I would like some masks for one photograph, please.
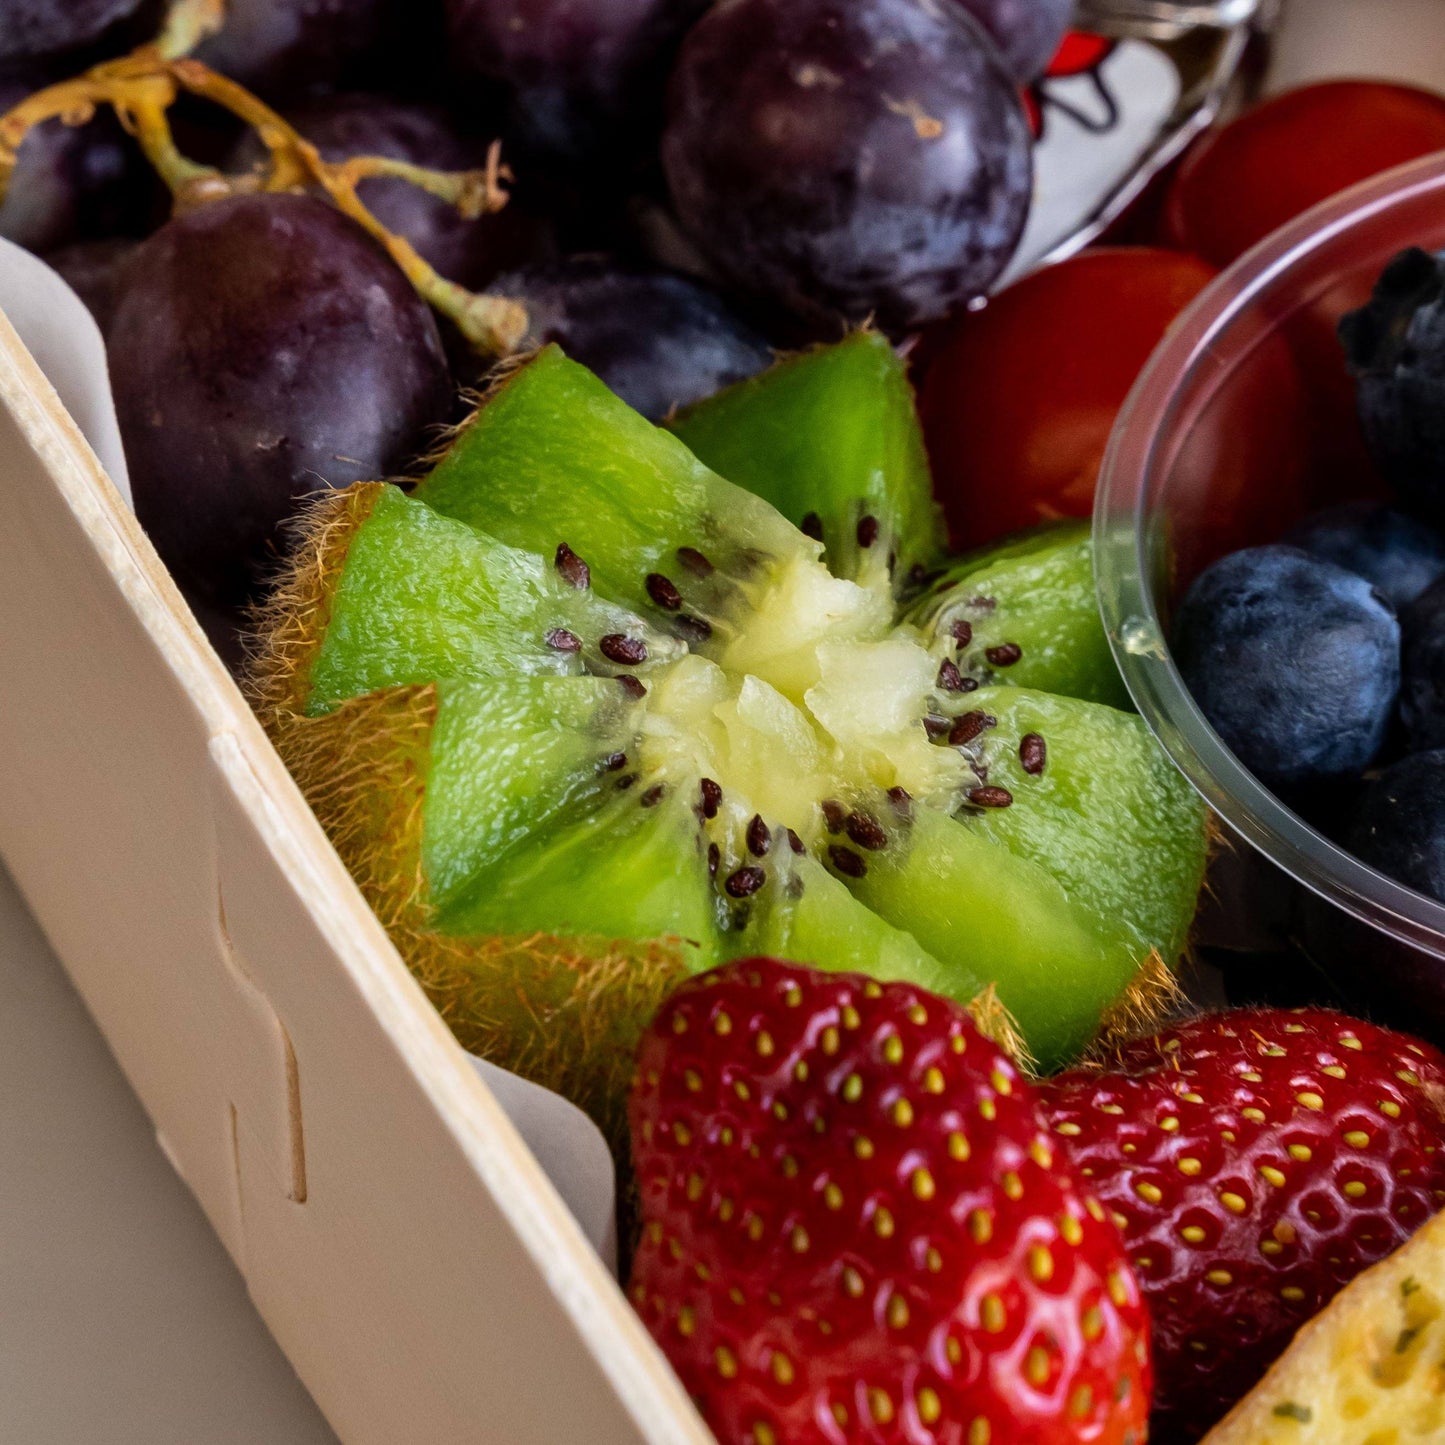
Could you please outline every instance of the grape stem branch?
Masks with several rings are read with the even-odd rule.
[[[0,117],[0,202],[9,184],[21,145],[31,127],[54,118],[72,126],[86,123],[99,105],[110,105],[172,192],[177,209],[185,209],[230,195],[260,191],[318,190],[384,248],[424,300],[452,321],[476,350],[490,357],[506,356],[520,347],[529,325],[525,308],[513,299],[469,291],[439,274],[408,241],[379,222],[356,194],[363,180],[379,177],[401,179],[450,204],[469,220],[495,213],[507,204],[506,182],[511,178],[494,143],[483,169],[457,172],[438,171],[381,156],[358,156],[330,163],[283,117],[242,86],[196,60],[167,52],[193,45],[222,10],[218,0],[200,0],[196,6],[178,6],[160,41],[35,93]],[[222,107],[254,129],[268,152],[268,167],[251,175],[233,176],[189,159],[176,146],[167,115],[181,90]]]

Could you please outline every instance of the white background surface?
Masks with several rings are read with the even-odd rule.
[[[330,1430],[250,1305],[241,1280],[201,1212],[157,1148],[149,1122],[8,877],[0,868],[0,1441],[7,1445],[337,1445]]]
[[[333,1436],[250,1306],[242,1282],[193,1201],[157,1149],[148,1121],[6,876],[0,868],[0,1441],[5,1445],[336,1445]],[[1291,23],[1278,52],[1275,87],[1323,74],[1392,75],[1419,83],[1445,83],[1445,0],[1293,0]]]

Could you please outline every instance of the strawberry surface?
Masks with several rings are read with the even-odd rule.
[[[1151,1308],[1156,1379],[1154,1441],[1197,1438],[1254,1384],[1296,1331],[1356,1274],[1392,1252],[1445,1201],[1445,1056],[1414,1038],[1321,1010],[1250,1009],[1203,1017],[1128,1045],[1103,1069],[1078,1068],[1042,1086],[1043,1108],[1058,1142],[1066,1144],[1078,1171],[1115,1217]]]
[[[640,1046],[629,1117],[644,1227],[629,1286],[632,1299],[723,1445],[903,1445],[1065,1445],[1143,1441],[1149,1396],[1147,1317],[1115,1230],[1100,1205],[1077,1190],[1025,1080],[958,1005],[912,987],[751,958],[685,983],[665,1004]]]

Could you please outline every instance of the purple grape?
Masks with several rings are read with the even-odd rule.
[[[38,253],[79,240],[138,230],[156,199],[157,185],[138,148],[110,113],[102,112],[83,126],[71,127],[56,118],[34,127],[23,140],[5,200],[0,206],[0,235]],[[45,83],[40,80],[0,81],[0,113],[7,111]]]
[[[423,0],[228,0],[223,28],[196,48],[195,57],[260,94],[273,99],[323,91],[339,83],[370,62],[373,69],[396,64],[417,32],[427,34],[431,7]]]
[[[256,194],[223,199],[177,217],[141,245],[126,265],[120,295],[107,337],[118,413],[139,517],[164,559],[184,583],[223,607],[243,598],[273,565],[277,530],[302,495],[399,472],[427,445],[429,428],[447,414],[449,386],[441,343],[430,312],[392,262],[353,222],[319,199],[293,194]]]
[[[708,0],[445,0],[457,66],[468,76],[503,88],[509,104],[511,136],[527,151],[570,162],[602,157],[660,121],[666,69],[685,30],[705,8]]]
[[[662,156],[675,208],[694,240],[731,281],[825,327],[874,316],[890,331],[934,319],[984,293],[1008,263],[1026,221],[1032,186],[1031,140],[1021,100],[995,46],[961,7],[922,0],[720,0],[685,39],[672,79]]]
[[[360,183],[357,195],[384,226],[409,240],[422,256],[443,275],[471,289],[479,289],[500,270],[521,265],[547,250],[545,226],[513,201],[500,212],[473,220],[463,219],[454,206],[401,179],[374,178]],[[331,161],[362,154],[383,156],[441,170],[480,169],[487,160],[487,144],[463,135],[440,110],[364,94],[348,94],[289,109],[287,119]],[[254,133],[248,132],[230,161],[231,169],[248,170],[264,161],[265,151]]]
[[[619,397],[656,422],[677,406],[686,405],[767,367],[774,357],[767,342],[731,312],[718,294],[678,274],[624,267],[600,258],[580,257],[555,265],[531,268],[497,278],[488,290],[524,301],[531,323],[526,344],[536,346],[555,341],[575,360],[591,368]]]
[[[1069,25],[1073,10],[1073,0],[955,0],[979,22],[998,46],[1011,73],[1019,83],[1029,83],[1044,71],[1056,53]]]
[[[45,255],[44,259],[71,287],[91,312],[102,332],[106,331],[116,308],[126,265],[141,243],[132,238],[111,238],[78,242]]]
[[[97,40],[113,25],[127,18],[140,8],[144,0],[0,0],[0,67],[9,70],[22,63],[53,55]]]

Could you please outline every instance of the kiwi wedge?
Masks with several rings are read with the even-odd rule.
[[[1091,693],[1066,655],[1083,610],[1030,591],[1052,567],[1082,578],[1088,555],[1063,535],[947,573],[906,615],[881,573],[863,564],[851,578],[830,571],[821,542],[630,410],[589,373],[551,347],[504,377],[415,492],[369,483],[318,502],[269,616],[251,681],[259,711],[323,823],[412,966],[467,1046],[574,1097],[617,1133],[634,1042],[663,996],[682,977],[721,959],[761,951],[913,981],[965,1001],[996,996],[1043,1067],[1065,1062],[1183,946],[1204,869],[1204,811],[1134,716],[1099,701],[1042,689],[1051,680]],[[955,596],[988,596],[1035,662],[1000,685],[958,649]],[[802,475],[789,502],[843,515],[860,494],[890,528],[917,514],[914,472],[885,470],[875,492],[837,491],[834,471]],[[806,364],[830,379],[827,351],[778,367],[794,380]],[[898,533],[898,557],[934,555],[928,526],[911,553]],[[851,368],[864,346],[854,337],[837,349]]]
[[[890,585],[900,591],[915,585],[941,558],[947,537],[936,501],[905,363],[882,334],[861,330],[840,343],[800,353],[687,409],[669,422],[670,429],[708,466],[771,503],[789,521],[825,544],[824,560],[834,574],[866,584]]]
[[[1010,684],[1130,709],[1132,705],[1112,656],[1097,606],[1089,524],[1071,521],[1045,524],[948,563],[930,577],[925,592],[911,607],[907,618],[929,637],[935,654],[952,662],[970,686]]]

